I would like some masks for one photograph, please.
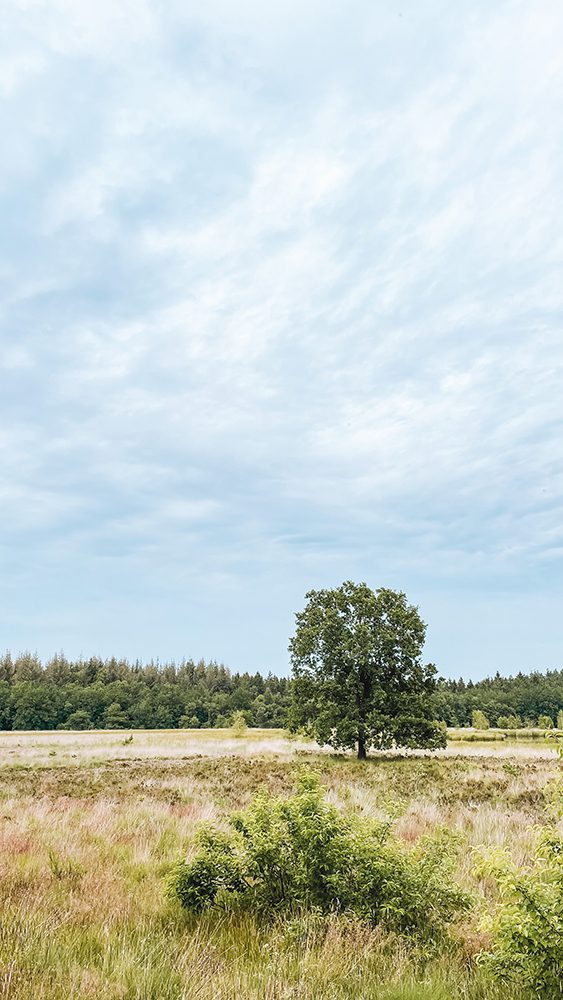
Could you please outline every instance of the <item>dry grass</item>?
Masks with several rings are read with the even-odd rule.
[[[92,730],[81,732],[74,731],[0,732],[0,761],[4,764],[40,765],[61,763],[82,764],[95,761],[165,758],[178,758],[203,754],[207,757],[217,757],[232,754],[243,757],[259,755],[290,759],[296,748],[313,749],[313,744],[287,739],[282,730],[252,729],[242,738],[233,736],[232,730],[176,730]]]
[[[226,732],[135,732],[133,742],[124,746],[125,733],[13,733],[0,736],[0,1000],[103,1000],[215,1000],[219,998],[341,1000],[376,997],[385,1000],[482,1000],[496,997],[492,985],[481,980],[473,959],[482,944],[477,911],[468,918],[452,951],[424,963],[401,942],[344,920],[330,920],[322,929],[308,921],[259,927],[250,917],[189,919],[164,897],[163,882],[170,865],[188,850],[200,820],[222,823],[230,811],[247,803],[258,788],[265,785],[275,794],[291,789],[297,766],[305,760],[318,769],[333,801],[340,807],[372,816],[393,818],[398,835],[410,843],[443,824],[458,831],[462,844],[457,877],[489,906],[491,888],[474,881],[471,849],[480,845],[505,845],[521,864],[527,859],[534,839],[533,827],[547,818],[542,789],[558,767],[553,752],[540,745],[478,754],[475,745],[431,755],[398,758],[388,754],[361,764],[348,757],[315,752],[307,745],[286,740],[281,733],[253,732],[238,740]]]

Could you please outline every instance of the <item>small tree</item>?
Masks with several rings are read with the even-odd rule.
[[[426,629],[416,607],[408,604],[404,593],[382,588],[374,592],[364,582],[358,585],[349,581],[334,590],[309,591],[305,609],[296,615],[297,628],[289,646],[295,679],[290,724],[293,730],[305,726],[319,743],[327,743],[337,748],[357,748],[358,759],[365,759],[368,749],[397,746],[434,748],[446,745],[445,734],[433,719],[431,696],[435,686],[435,667],[420,661]]]
[[[476,709],[472,713],[472,725],[475,729],[480,730],[487,730],[491,727],[488,719],[481,710]]]
[[[89,713],[85,710],[79,709],[70,714],[64,724],[64,728],[71,730],[86,730],[92,728],[92,721]]]
[[[499,716],[497,720],[497,727],[503,729],[518,729],[521,725],[521,721],[518,716],[511,714],[504,716]]]
[[[563,710],[560,710],[557,714],[557,729],[562,730],[563,732]]]
[[[232,735],[238,738],[243,737],[247,731],[247,725],[245,717],[242,711],[238,710],[233,715],[231,729]]]
[[[121,706],[118,702],[112,702],[106,709],[103,716],[103,727],[107,729],[114,729],[127,728],[129,724],[128,716],[123,710]]]
[[[195,728],[199,728],[200,723],[198,718],[196,715],[188,716],[186,713],[180,716],[178,723],[178,727],[185,729]]]
[[[550,716],[546,715],[540,715],[538,719],[538,727],[544,729],[553,729],[553,720]]]

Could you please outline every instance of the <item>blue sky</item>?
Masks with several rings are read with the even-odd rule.
[[[351,579],[404,590],[429,624],[426,654],[449,677],[563,666],[563,274],[563,7],[560,0],[307,2],[96,0],[4,0],[0,66],[2,153],[0,160],[0,557],[1,561],[0,646],[50,653],[217,658],[237,669],[288,671],[287,642],[306,590]]]

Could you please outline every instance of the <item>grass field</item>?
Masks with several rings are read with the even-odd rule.
[[[82,998],[137,1000],[219,1000],[223,998],[425,1000],[516,998],[518,994],[488,983],[475,958],[488,941],[480,925],[482,914],[495,906],[494,888],[474,874],[474,851],[481,846],[505,845],[519,864],[525,865],[547,814],[543,789],[558,767],[554,751],[546,743],[453,744],[439,754],[381,755],[363,764],[284,737],[281,732],[255,730],[240,739],[221,731],[161,731],[128,733],[0,733],[0,998],[47,1000]],[[214,915],[198,919],[186,915],[165,896],[165,879],[171,865],[189,851],[197,824],[206,819],[222,825],[231,810],[244,805],[265,784],[273,794],[289,791],[303,761],[315,767],[339,808],[393,821],[397,834],[409,844],[442,825],[458,832],[460,843],[458,878],[474,895],[478,903],[460,925],[448,950],[432,957],[415,952],[399,939],[341,918],[259,924],[250,917]]]

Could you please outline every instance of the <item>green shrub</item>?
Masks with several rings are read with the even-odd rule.
[[[498,981],[518,983],[543,1000],[549,1000],[563,997],[563,838],[554,830],[548,830],[543,835],[533,867],[528,871],[520,870],[498,857],[488,864],[487,870],[496,878],[500,889],[502,905],[498,914],[492,922],[493,944],[491,951],[481,957],[482,962]]]
[[[485,730],[489,729],[490,725],[489,721],[482,711],[478,710],[474,710],[472,713],[472,725],[475,729],[480,730]]]
[[[200,728],[200,722],[199,718],[195,714],[191,716],[184,714],[179,717],[178,723],[178,727],[186,729],[195,728]]]
[[[412,850],[403,849],[391,839],[389,825],[343,815],[327,801],[317,776],[303,772],[294,795],[288,798],[272,798],[267,791],[260,793],[245,811],[235,814],[230,821],[231,830],[226,834],[206,828],[200,831],[196,856],[173,869],[169,889],[186,909],[197,912],[210,907],[250,909],[264,915],[310,911],[322,913],[347,912],[365,920],[429,942],[437,941],[445,932],[448,924],[470,904],[467,896],[450,880],[455,844],[446,834],[423,840]]]
[[[563,783],[559,777],[554,786],[547,787],[547,799],[555,820],[554,824],[545,828],[539,841],[533,865],[524,871],[513,865],[504,853],[497,853],[482,865],[482,873],[493,875],[500,889],[501,906],[497,915],[489,922],[493,937],[493,948],[481,956],[481,961],[499,982],[514,982],[542,1000],[560,1000],[563,996],[563,837],[556,824],[563,814]],[[554,739],[559,755],[563,760],[563,741],[555,735]]]
[[[84,730],[92,728],[92,721],[89,713],[85,710],[79,709],[69,715],[65,723],[61,724],[58,728],[62,728],[70,730]]]
[[[499,716],[497,720],[497,724],[498,728],[503,729],[509,729],[516,730],[521,728],[521,720],[518,716],[511,714],[504,716]]]
[[[231,727],[232,736],[238,737],[243,737],[247,731],[247,723],[243,711],[236,711],[233,715]]]
[[[557,714],[557,727],[559,730],[563,730],[563,710],[559,710]]]
[[[542,729],[549,729],[553,728],[553,720],[550,716],[546,715],[540,715],[538,719],[538,727]]]

